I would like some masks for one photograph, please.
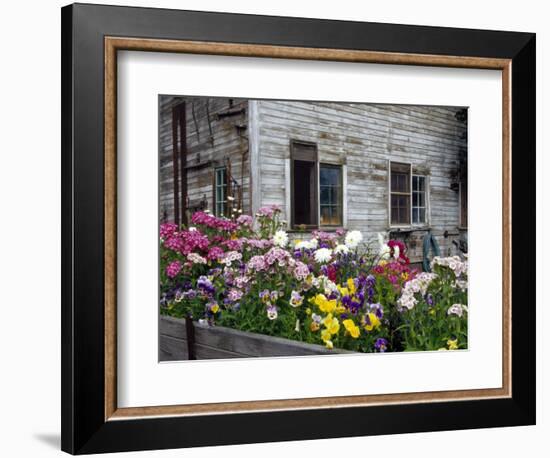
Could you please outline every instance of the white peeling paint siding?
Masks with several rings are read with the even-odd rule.
[[[315,102],[275,101],[262,100],[255,102],[258,130],[259,168],[252,168],[252,183],[256,174],[261,174],[260,197],[261,205],[279,204],[285,213],[284,218],[289,220],[289,164],[291,139],[317,143],[320,162],[343,164],[346,170],[345,216],[344,223],[348,229],[361,230],[366,238],[375,240],[377,232],[389,232],[388,185],[388,165],[390,161],[412,163],[413,173],[429,176],[430,226],[440,245],[444,255],[456,253],[456,247],[451,243],[459,236],[459,193],[450,188],[459,168],[459,150],[468,146],[461,136],[466,126],[454,117],[459,107],[434,107]],[[425,229],[410,233],[406,241],[413,259],[419,261],[422,251],[422,238],[426,233]],[[443,237],[446,230],[449,236]]]

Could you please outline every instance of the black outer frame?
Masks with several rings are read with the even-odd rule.
[[[279,17],[79,4],[62,7],[62,388],[62,450],[76,454],[293,440],[524,425],[536,424],[535,397],[535,258],[529,255],[535,235],[535,34],[523,33]],[[511,399],[503,399],[249,413],[104,421],[104,148],[104,36],[113,36],[258,44],[512,59],[512,228],[512,311],[512,395]]]

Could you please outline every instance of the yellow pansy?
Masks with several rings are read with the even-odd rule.
[[[388,262],[385,260],[380,260],[378,264],[381,266],[385,266]]]
[[[380,327],[381,323],[379,319],[375,314],[371,312],[365,315],[368,319],[364,327],[367,331],[371,331],[376,328],[376,329]]]
[[[216,303],[214,304],[210,307],[210,311],[213,313],[217,313],[219,310],[219,305]]]
[[[308,306],[308,308],[306,308],[306,313],[307,315],[311,315],[311,310]]]
[[[409,273],[407,272],[403,272],[401,275],[402,280],[407,281],[409,277]]]
[[[315,332],[319,330],[320,329],[320,325],[317,322],[313,321],[312,321],[310,325],[310,330],[313,332]]]
[[[323,324],[328,331],[332,334],[337,334],[340,328],[340,326],[339,322],[337,318],[332,316],[333,315],[329,313],[323,320]]]
[[[447,343],[449,350],[454,350],[458,349],[458,344],[457,339],[449,339],[447,342]]]
[[[330,341],[331,337],[331,334],[329,330],[328,329],[324,329],[321,333],[321,337],[324,342]]]
[[[333,349],[333,342],[330,340],[328,340],[325,342],[326,348],[331,349]]]
[[[341,285],[337,285],[337,288],[341,295],[342,296],[347,296],[349,295],[349,291],[347,287],[342,287]]]
[[[340,314],[345,312],[346,311],[346,307],[339,302],[335,310],[336,313]]]
[[[356,290],[356,288],[355,283],[353,278],[349,278],[347,281],[347,286],[349,291],[351,295],[355,294]]]
[[[360,329],[351,319],[347,319],[342,322],[345,328],[348,332],[353,338],[358,338],[360,334]]]
[[[337,302],[334,298],[334,300],[328,300],[324,294],[317,294],[315,298],[315,303],[319,308],[322,312],[329,313],[333,312],[335,310]]]

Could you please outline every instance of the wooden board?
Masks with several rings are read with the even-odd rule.
[[[248,357],[300,356],[309,355],[354,353],[346,350],[338,349],[330,350],[320,345],[310,344],[277,337],[248,332],[217,326],[211,326],[195,323],[195,351],[197,359],[241,358]],[[185,320],[166,316],[161,316],[159,325],[160,329],[159,344],[159,360],[164,361],[174,361],[188,359],[188,347]]]

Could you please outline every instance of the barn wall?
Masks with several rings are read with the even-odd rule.
[[[224,165],[229,159],[231,174],[242,190],[242,208],[244,213],[250,212],[248,143],[247,121],[248,101],[239,99],[160,96],[160,103],[160,211],[161,219],[168,221],[174,220],[172,141],[172,107],[185,101],[187,137],[187,155],[186,160],[187,178],[188,214],[203,206],[204,201],[209,210],[213,211],[213,176],[215,167]],[[234,197],[238,198],[236,185],[233,189]]]
[[[413,163],[413,171],[429,176],[432,233],[436,236],[444,255],[458,252],[452,241],[459,238],[459,194],[449,186],[456,180],[459,163],[459,150],[466,147],[467,140],[461,138],[466,126],[454,117],[459,108],[307,102],[259,101],[257,106],[261,171],[260,177],[261,205],[278,204],[285,210],[285,219],[289,220],[289,175],[290,140],[299,140],[317,143],[319,161],[345,164],[347,172],[347,228],[361,230],[366,239],[375,239],[378,232],[389,233],[388,184],[388,160]],[[422,252],[422,239],[426,232],[424,228],[413,232],[403,232],[392,236],[406,240],[413,261],[420,261]]]

